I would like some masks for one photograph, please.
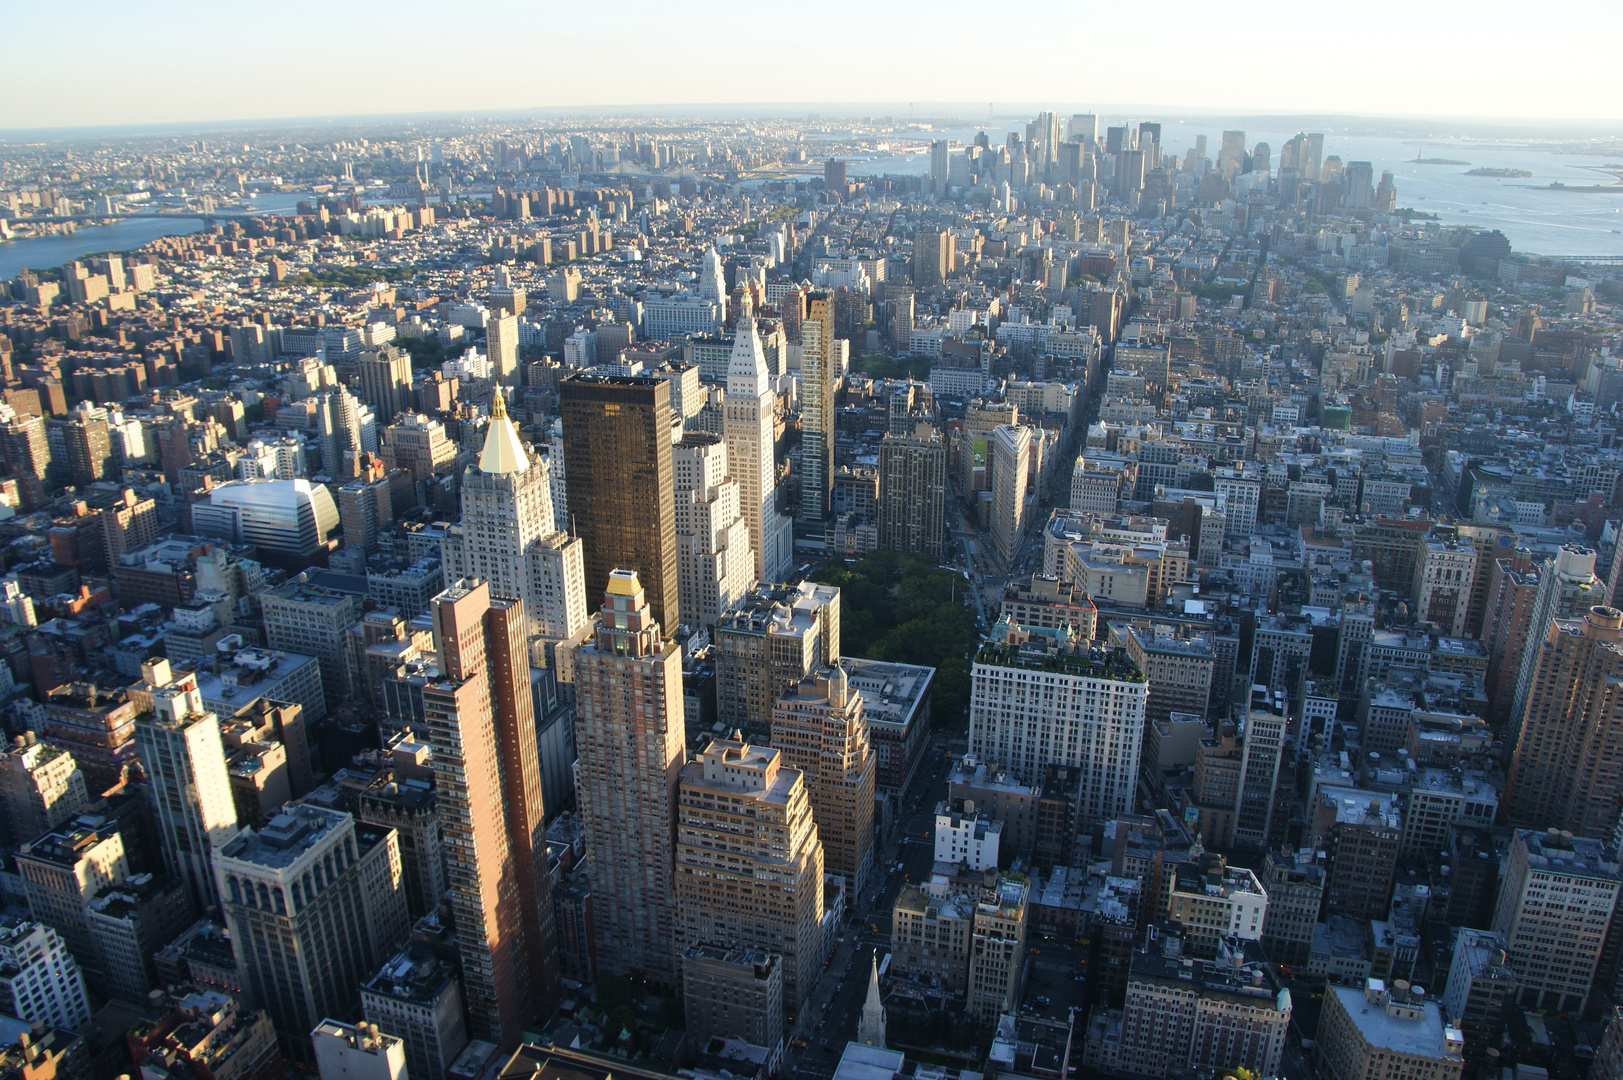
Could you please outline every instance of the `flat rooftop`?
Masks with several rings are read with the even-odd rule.
[[[1384,1006],[1368,1000],[1363,989],[1330,985],[1327,990],[1333,993],[1366,1042],[1383,1052],[1430,1058],[1459,1060],[1460,1055],[1449,1051],[1446,1044],[1441,1010],[1435,1001],[1427,1001],[1423,1004],[1424,1016],[1414,1019],[1389,1014]]]
[[[333,830],[341,826],[351,818],[348,814],[307,805],[289,804],[269,819],[260,831],[245,830],[218,851],[226,857],[275,869],[285,869],[314,847]]]

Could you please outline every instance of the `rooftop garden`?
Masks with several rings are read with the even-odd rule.
[[[1037,641],[1023,645],[994,641],[983,644],[976,657],[976,662],[1084,677],[1099,678],[1130,682],[1146,682],[1145,675],[1124,648],[1101,649],[1095,648],[1073,653],[1047,649]]]

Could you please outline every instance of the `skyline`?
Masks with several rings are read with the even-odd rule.
[[[976,29],[985,12],[961,0],[932,6],[925,22],[911,6],[875,9],[837,0],[815,24],[769,7],[744,22],[722,7],[678,8],[633,0],[620,23],[634,32],[611,40],[587,10],[552,10],[543,26],[514,26],[500,44],[441,55],[424,55],[445,15],[420,0],[388,5],[369,0],[350,5],[348,25],[329,29],[331,12],[305,0],[282,7],[287,45],[269,45],[262,66],[244,65],[243,48],[273,30],[251,11],[170,2],[158,15],[131,25],[123,8],[93,0],[67,35],[38,8],[14,13],[16,36],[32,44],[0,77],[8,130],[137,125],[248,123],[273,118],[483,113],[544,109],[598,109],[749,105],[765,100],[823,99],[830,105],[892,101],[1079,102],[1130,86],[1151,102],[1202,102],[1202,112],[1384,114],[1411,118],[1617,120],[1605,46],[1623,34],[1623,15],[1615,6],[1584,0],[1548,28],[1522,25],[1521,10],[1501,0],[1484,6],[1372,4],[1356,23],[1275,3],[1246,11],[1246,19],[1220,22],[1188,0],[1177,0],[1149,27],[1123,9],[1081,11],[1042,1],[998,43],[1007,57],[1074,27],[1076,50],[1028,64],[962,55],[964,45],[986,40]],[[785,61],[795,54],[824,61],[808,63],[790,93],[782,92]],[[134,87],[121,59],[146,58]],[[347,66],[336,61],[361,42],[366,48]],[[1509,72],[1510,78],[1460,77],[1465,73]]]
[[[1623,119],[1558,117],[1411,115],[1343,112],[1226,110],[1136,102],[987,102],[978,114],[970,103],[917,101],[786,101],[592,105],[311,115],[254,116],[106,124],[0,127],[0,145],[83,139],[134,139],[207,134],[267,134],[330,125],[335,133],[350,128],[395,125],[467,125],[556,123],[567,126],[685,120],[701,123],[731,120],[773,122],[846,120],[921,125],[920,138],[956,127],[1011,131],[1037,112],[1092,113],[1103,123],[1114,121],[1135,122],[1150,118],[1189,126],[1316,129],[1338,137],[1374,135],[1407,139],[1556,139],[1623,140]]]

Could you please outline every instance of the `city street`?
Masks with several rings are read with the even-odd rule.
[[[831,960],[813,996],[811,1005],[797,1021],[792,1038],[807,1045],[790,1047],[784,1070],[806,1079],[829,1077],[846,1043],[855,1037],[867,990],[871,959],[877,948],[881,960],[890,947],[891,909],[903,884],[925,880],[933,864],[934,808],[944,797],[951,763],[950,740],[936,733],[927,744],[912,787],[903,795],[893,833],[875,850],[873,875],[866,897],[850,897],[851,912]]]

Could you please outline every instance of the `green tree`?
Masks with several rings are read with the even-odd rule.
[[[979,637],[969,602],[968,586],[960,574],[937,567],[920,556],[876,550],[854,565],[832,564],[813,576],[819,582],[842,589],[842,650],[846,655],[936,668],[932,692],[932,719],[942,726],[955,726],[963,715],[969,692],[969,658]]]

